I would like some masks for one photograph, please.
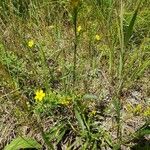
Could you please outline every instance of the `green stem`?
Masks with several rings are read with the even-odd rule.
[[[76,79],[76,71],[77,57],[77,43],[78,39],[77,34],[77,17],[78,11],[77,7],[75,7],[73,12],[74,18],[73,17],[74,29],[74,34],[75,38],[74,45],[74,50],[73,65],[73,87],[75,87]]]

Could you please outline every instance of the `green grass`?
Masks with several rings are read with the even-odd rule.
[[[88,149],[93,150],[105,148],[109,148],[119,150],[122,146],[131,148],[139,144],[140,148],[140,142],[149,132],[149,126],[150,104],[149,99],[150,95],[149,91],[150,87],[149,73],[150,63],[150,34],[149,3],[147,0],[137,1],[89,0],[85,1],[79,0],[42,0],[38,1],[22,0],[1,0],[0,5],[0,73],[1,77],[0,84],[0,98],[3,111],[0,111],[2,122],[0,132],[10,124],[5,119],[10,118],[15,122],[16,126],[11,128],[15,132],[15,136],[11,140],[9,131],[3,132],[4,134],[0,147],[2,149],[15,137],[30,137],[35,139],[44,147],[48,149],[79,149],[84,150]],[[35,92],[42,89],[46,95],[41,102],[35,100]],[[131,131],[127,121],[131,124],[136,120],[140,120],[137,127],[132,126]],[[28,127],[32,134],[24,133],[24,126]],[[30,47],[27,43],[32,40],[35,43]],[[95,39],[97,34],[100,38],[99,40]],[[139,96],[132,96],[137,92]],[[81,30],[77,31],[79,26],[81,26]],[[140,99],[139,95],[142,95]]]

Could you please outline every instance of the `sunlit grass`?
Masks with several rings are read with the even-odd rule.
[[[89,0],[85,1],[79,0],[56,0],[49,1],[45,0],[37,1],[9,1],[5,0],[0,2],[0,29],[1,33],[0,38],[0,75],[2,75],[0,96],[6,107],[10,107],[13,111],[8,111],[15,123],[22,127],[27,126],[34,133],[31,137],[36,138],[39,143],[47,147],[47,149],[56,149],[61,146],[64,149],[88,149],[94,150],[102,148],[120,149],[123,146],[130,147],[134,145],[133,141],[137,138],[142,138],[149,133],[148,127],[149,123],[149,77],[150,55],[149,51],[150,47],[149,42],[149,12],[146,0],[140,1],[117,1]],[[131,123],[139,119],[138,128],[133,126],[130,132],[128,124],[129,119]],[[16,136],[23,136],[23,131],[16,127]],[[134,96],[134,92],[142,93],[141,98]],[[8,125],[4,123],[2,126]]]

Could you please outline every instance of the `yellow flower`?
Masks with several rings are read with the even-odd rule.
[[[77,27],[77,32],[79,33],[82,29],[82,27],[80,26]]]
[[[144,116],[146,117],[150,117],[150,107],[148,108],[144,111]]]
[[[42,101],[45,96],[45,92],[44,94],[43,90],[37,90],[35,94],[36,95],[35,98],[36,101]]]
[[[28,43],[28,47],[32,48],[34,44],[34,41],[32,40],[31,39]]]
[[[65,106],[69,105],[70,102],[65,100],[61,101],[62,106],[63,105],[67,105]]]
[[[131,104],[129,102],[126,106],[126,110],[131,113],[133,110],[133,108]]]
[[[142,111],[142,106],[143,105],[139,104],[134,108],[133,112],[136,114],[140,114]]]
[[[96,111],[94,110],[90,112],[90,116],[95,116],[96,115]]]
[[[101,38],[99,35],[96,35],[95,38],[98,42]]]
[[[60,104],[68,106],[66,105],[69,105],[71,102],[71,98],[69,97],[63,96],[60,100]]]
[[[54,25],[50,25],[49,28],[52,29],[54,28]]]

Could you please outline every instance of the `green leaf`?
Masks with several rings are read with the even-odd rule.
[[[85,94],[83,97],[83,99],[92,100],[90,99],[94,100],[97,100],[99,98],[95,95],[91,94]]]
[[[146,60],[140,68],[139,72],[137,74],[138,77],[142,75],[147,68],[149,68],[150,64],[150,60],[147,61]]]
[[[109,134],[105,133],[104,138],[104,139],[109,146],[110,147],[111,147],[112,149],[113,145],[112,139]]]
[[[62,128],[60,132],[59,130],[59,135],[57,137],[57,144],[62,140],[66,132],[66,128]]]
[[[139,138],[144,137],[146,135],[150,135],[150,127],[149,122],[146,122],[142,127],[135,132],[135,136]]]
[[[28,148],[34,148],[38,149],[38,150],[42,148],[42,146],[35,140],[31,138],[23,137],[19,137],[15,139],[11,142],[11,143],[4,148],[4,150],[16,150]]]
[[[116,144],[114,145],[113,146],[113,150],[120,150],[121,149],[121,145],[120,144]]]
[[[90,144],[90,143],[89,139],[85,139],[87,140],[83,143],[81,150],[86,150]]]
[[[50,142],[54,141],[56,142],[52,144],[55,145],[53,144],[58,144],[63,138],[66,132],[67,128],[66,123],[62,123],[53,127],[47,132],[45,133],[45,137],[49,143]]]
[[[137,141],[141,139],[143,139],[144,136],[149,135],[150,135],[150,128],[149,121],[147,122],[141,127],[136,131],[130,135],[127,139],[128,140],[124,140],[124,143],[128,143],[132,141],[136,141],[135,140]]]
[[[75,115],[77,119],[79,124],[83,131],[85,131],[86,127],[84,123],[84,121],[81,116],[78,110],[77,109],[76,107],[75,110]]]
[[[127,45],[130,38],[132,34],[134,25],[137,17],[138,11],[142,1],[140,1],[137,7],[134,12],[129,25],[125,32],[125,42],[124,40],[125,46]]]
[[[132,80],[136,78],[141,76],[144,72],[145,70],[149,68],[150,64],[150,60],[146,60],[148,61],[143,62],[143,64],[137,68],[134,69],[133,72],[130,77],[130,80]]]

